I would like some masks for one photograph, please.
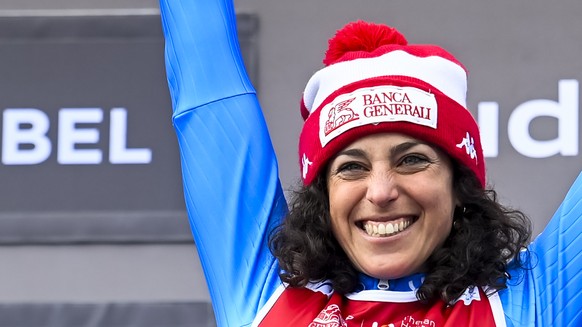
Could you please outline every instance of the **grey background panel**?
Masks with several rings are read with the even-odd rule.
[[[2,326],[19,327],[60,327],[65,326],[106,327],[137,327],[152,326],[191,327],[211,327],[217,325],[212,317],[212,306],[206,302],[189,302],[187,303],[118,303],[84,304],[56,303],[8,304],[0,304],[0,318]]]
[[[185,211],[181,210],[169,211],[143,210],[145,211],[83,211],[69,212],[65,211],[53,212],[16,212],[0,214],[0,245],[41,244],[49,245],[68,244],[107,244],[116,243],[121,244],[130,243],[183,243],[192,244],[192,239]]]
[[[194,244],[101,244],[99,245],[34,245],[4,246],[0,248],[0,261],[2,265],[2,278],[0,282],[0,303],[76,303],[171,302],[208,302],[209,296]]]

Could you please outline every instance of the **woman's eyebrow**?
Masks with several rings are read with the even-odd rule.
[[[396,156],[400,154],[409,150],[410,149],[419,145],[426,145],[426,143],[425,142],[415,141],[407,141],[409,142],[404,142],[397,145],[396,145],[390,149],[390,153],[392,156]]]
[[[365,152],[362,150],[358,148],[354,148],[350,149],[346,149],[339,152],[337,154],[334,158],[336,158],[340,156],[360,157],[365,157]]]

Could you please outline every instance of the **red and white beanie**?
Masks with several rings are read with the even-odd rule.
[[[467,73],[463,65],[444,49],[433,45],[410,45],[400,32],[388,26],[358,21],[350,23],[338,31],[330,41],[324,62],[326,67],[315,73],[306,86],[301,103],[301,111],[305,122],[300,136],[299,151],[302,178],[305,185],[310,185],[332,156],[359,138],[375,133],[390,132],[405,134],[438,146],[459,163],[471,168],[484,188],[485,184],[485,166],[478,125],[466,107]]]

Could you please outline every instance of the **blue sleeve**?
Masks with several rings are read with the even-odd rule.
[[[511,281],[508,289],[502,291],[500,295],[506,315],[508,326],[547,326],[560,327],[564,326],[575,327],[582,326],[582,225],[580,220],[582,216],[582,174],[580,174],[567,194],[564,200],[551,220],[544,230],[529,247],[531,268],[521,272],[517,270],[511,273],[517,277],[515,282]]]
[[[218,326],[241,326],[249,324],[279,284],[277,263],[267,248],[268,234],[288,211],[278,176],[278,167],[263,115],[254,90],[246,74],[240,53],[236,30],[235,14],[231,0],[159,0],[166,45],[166,70],[173,107],[173,121],[179,142],[186,206],[192,230],[208,285]]]

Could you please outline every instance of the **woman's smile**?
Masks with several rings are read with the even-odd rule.
[[[399,234],[409,227],[415,221],[414,217],[405,217],[387,221],[376,221],[368,220],[356,223],[356,225],[364,231],[370,236],[375,237],[386,237],[393,236]]]

